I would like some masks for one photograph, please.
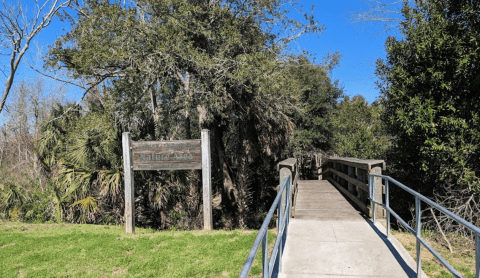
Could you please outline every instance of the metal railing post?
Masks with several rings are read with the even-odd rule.
[[[288,211],[288,215],[287,213],[285,214],[287,218],[285,222],[284,241],[283,243],[285,243],[288,230],[291,213],[291,209],[293,204],[292,201],[294,200],[290,199],[288,206],[286,206],[285,211],[289,210]],[[293,184],[293,175],[292,178],[291,184],[287,185],[286,192],[287,196],[291,196],[291,192]],[[282,252],[283,254],[283,246],[281,246]]]
[[[264,235],[264,237],[262,243],[262,257],[263,273],[263,277],[269,277],[269,273],[268,250],[268,229],[267,229]]]
[[[285,216],[285,212],[282,216],[282,205],[285,205],[282,203],[282,199],[284,198],[280,198],[277,211],[278,215],[278,220],[277,231],[279,234],[282,228],[282,220]],[[280,246],[279,250],[277,254],[277,258],[279,267],[279,272],[281,272],[281,260],[283,252],[282,243],[283,236],[282,238],[281,236],[279,240],[280,242]],[[287,187],[288,189],[288,184]]]
[[[375,191],[375,186],[374,177],[372,176],[371,175],[369,181],[371,185],[371,198],[372,202],[373,218],[373,223],[375,226],[376,218],[376,214]]]
[[[476,278],[480,278],[480,233],[475,233],[475,244],[476,264]]]
[[[420,278],[422,270],[421,269],[421,244],[420,240],[421,234],[421,201],[416,195],[415,197],[415,203],[416,223],[416,238],[417,238],[416,242],[417,262],[417,278]]]
[[[389,198],[389,183],[388,179],[385,179],[385,202],[387,218],[386,220],[387,222],[387,229],[386,233],[387,235],[387,239],[389,238],[390,234],[390,226],[391,228],[390,219],[390,215]]]

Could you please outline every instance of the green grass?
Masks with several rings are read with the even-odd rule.
[[[0,277],[237,277],[256,236],[256,231],[172,231],[159,231],[137,228],[134,235],[125,234],[124,227],[92,225],[60,224],[29,224],[17,222],[5,222],[0,220]],[[251,272],[253,276],[260,276],[261,268],[259,261],[261,250]],[[269,243],[273,242],[274,238],[272,231],[269,235]]]
[[[442,236],[429,231],[422,231],[422,237],[451,265],[466,278],[475,278],[475,251],[474,243],[472,240],[456,235],[447,235],[448,240],[451,241],[453,252],[450,252],[446,245],[445,241]],[[455,277],[424,247],[422,247],[422,269],[430,278],[446,278]],[[392,234],[402,244],[412,257],[416,261],[416,237],[407,232],[393,231],[392,229]]]

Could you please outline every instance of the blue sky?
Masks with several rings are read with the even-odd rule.
[[[374,84],[377,80],[375,73],[375,63],[377,59],[386,57],[385,44],[386,38],[391,35],[397,35],[391,32],[389,33],[384,32],[384,23],[353,23],[353,13],[368,10],[368,6],[366,2],[361,0],[344,0],[326,1],[302,0],[301,2],[304,7],[308,7],[315,6],[314,14],[317,20],[326,28],[324,32],[318,36],[311,36],[303,38],[298,41],[299,46],[313,53],[319,61],[329,52],[333,52],[337,51],[343,56],[339,66],[333,70],[331,77],[335,80],[339,80],[340,84],[344,86],[344,93],[349,96],[363,95],[370,104],[376,100],[379,95],[379,91]]]
[[[314,14],[316,18],[327,29],[321,34],[302,37],[292,46],[307,49],[319,62],[328,53],[337,51],[343,56],[339,66],[332,71],[331,76],[333,80],[338,80],[344,89],[344,93],[350,96],[363,95],[370,104],[378,98],[379,92],[375,85],[376,78],[375,73],[375,61],[379,58],[386,58],[386,53],[384,45],[387,37],[395,34],[382,32],[383,23],[353,23],[352,13],[368,9],[367,3],[363,0],[345,0],[325,1],[301,0],[300,3],[306,11],[310,11],[311,6],[315,5]],[[36,54],[37,45],[46,51],[48,46],[52,44],[56,38],[65,33],[68,26],[64,26],[56,19],[49,27],[41,32],[25,57],[32,62]],[[15,79],[17,83],[21,80],[33,81],[37,74],[29,69],[27,65],[23,63]],[[68,88],[65,97],[70,100],[78,100],[84,92],[75,88]],[[0,60],[0,66],[4,67],[6,61],[3,56]],[[48,85],[55,86],[54,82],[47,81]],[[41,68],[41,64],[37,65]]]

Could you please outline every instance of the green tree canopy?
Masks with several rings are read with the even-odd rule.
[[[396,137],[394,152],[389,161],[395,173],[411,186],[427,194],[432,194],[433,189],[439,192],[446,189],[465,188],[476,192],[480,192],[480,165],[479,154],[480,134],[479,117],[480,69],[479,65],[480,53],[479,43],[480,39],[480,3],[476,1],[429,0],[425,1],[417,0],[414,6],[405,5],[402,11],[405,18],[401,24],[402,39],[388,38],[386,44],[388,54],[386,59],[378,61],[377,72],[381,80],[382,103],[385,107],[385,119],[389,132]]]
[[[352,157],[366,159],[385,159],[386,152],[391,144],[391,139],[387,134],[383,123],[380,118],[383,108],[379,103],[375,102],[369,105],[363,96],[357,95],[351,99],[346,95],[333,112],[330,117],[330,122],[332,133],[332,150],[342,157]]]
[[[296,83],[295,86],[299,88],[299,93],[297,98],[298,107],[292,116],[295,126],[291,143],[292,152],[295,157],[315,152],[319,150],[329,150],[331,147],[331,125],[329,121],[329,116],[337,105],[337,100],[342,96],[343,92],[337,81],[333,82],[329,76],[329,72],[339,61],[339,55],[335,54],[327,65],[315,65],[308,61],[307,57],[295,57],[289,63],[288,70],[291,81]]]

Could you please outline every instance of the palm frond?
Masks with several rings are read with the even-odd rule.
[[[122,181],[122,176],[120,171],[114,170],[101,170],[99,173],[99,178],[102,189],[100,194],[103,196],[112,195],[110,196],[116,197],[120,192]]]
[[[11,183],[2,183],[0,186],[0,211],[7,211],[11,208],[16,206],[20,207],[24,204],[30,200],[30,199],[26,191],[22,187],[17,184]]]
[[[70,199],[74,199],[83,198],[87,194],[89,194],[94,182],[97,177],[97,173],[94,171],[86,168],[82,168],[72,164],[64,163],[60,165],[60,169],[56,177],[56,181],[59,186],[63,191],[65,200]]]
[[[70,205],[70,207],[74,207],[78,205],[80,205],[83,211],[85,212],[89,212],[93,213],[97,211],[98,211],[98,206],[96,201],[94,197],[89,196],[81,200],[77,201]]]

